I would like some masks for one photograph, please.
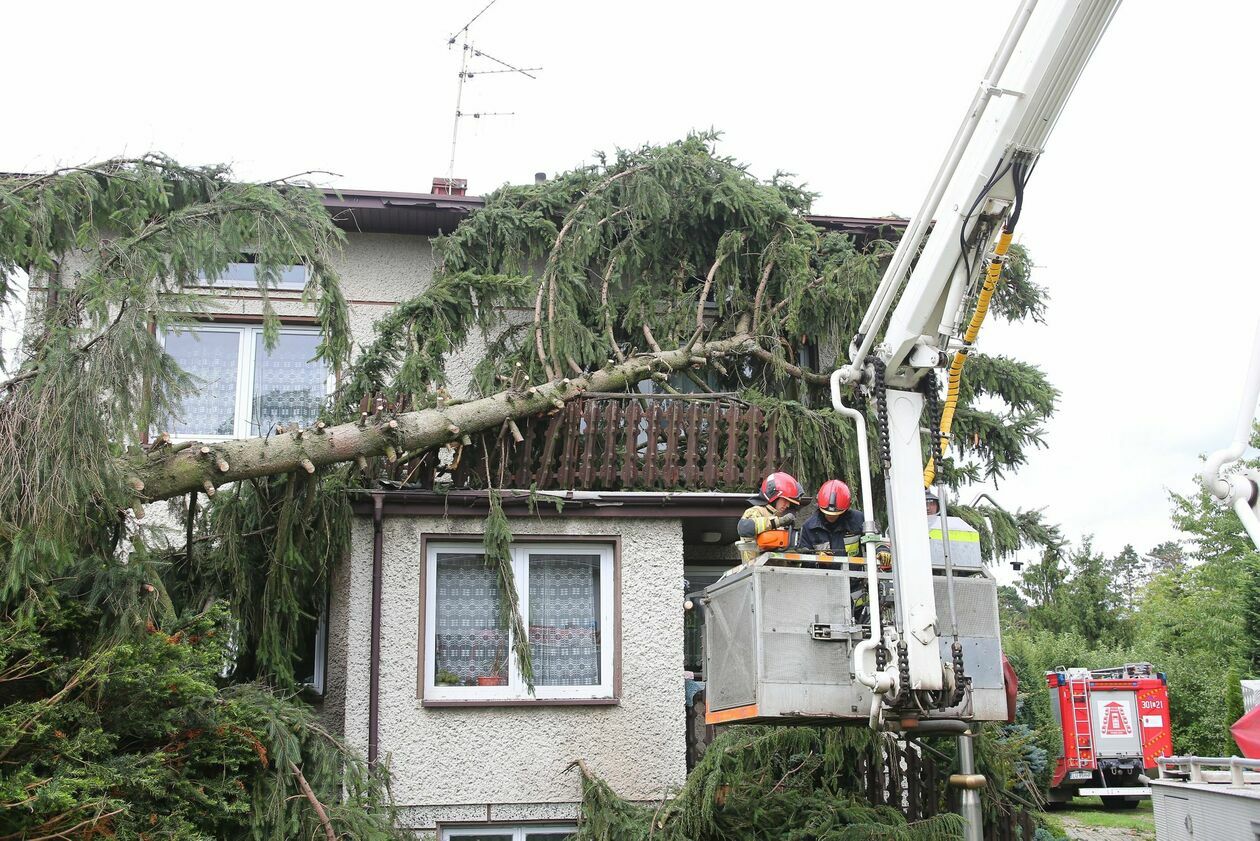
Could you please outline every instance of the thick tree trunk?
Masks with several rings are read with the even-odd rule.
[[[146,465],[128,465],[128,475],[142,500],[157,501],[196,491],[211,493],[215,486],[240,480],[315,468],[385,454],[391,449],[399,453],[424,450],[519,419],[544,412],[587,391],[617,391],[649,377],[652,373],[686,369],[698,361],[735,353],[746,353],[755,346],[751,335],[741,332],[729,339],[642,355],[588,374],[519,390],[511,389],[486,397],[439,409],[380,415],[319,430],[310,429],[257,438],[202,444],[197,442],[174,453],[168,448],[157,450]]]

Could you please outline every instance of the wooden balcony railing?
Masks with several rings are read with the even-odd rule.
[[[778,468],[779,451],[773,422],[757,407],[729,395],[589,394],[567,403],[564,409],[517,423],[523,439],[518,444],[505,429],[473,436],[471,444],[429,451],[390,470],[392,480],[409,487],[430,488],[447,483],[454,489],[485,488],[488,475],[496,486],[548,490],[711,490],[738,491],[756,488],[765,474]]]

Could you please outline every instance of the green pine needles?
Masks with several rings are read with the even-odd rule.
[[[528,628],[521,612],[520,599],[513,570],[510,549],[513,538],[509,522],[502,508],[501,495],[496,487],[489,490],[489,513],[485,521],[483,543],[486,564],[496,571],[500,601],[500,619],[503,626],[510,629],[511,647],[520,672],[530,694],[534,693],[534,675],[530,645],[528,641]]]
[[[396,838],[383,768],[372,771],[323,726],[298,695],[306,675],[295,670],[326,598],[330,569],[345,556],[350,525],[344,468],[263,478],[176,502],[180,536],[147,526],[132,513],[139,488],[125,478],[128,465],[147,458],[137,444],[151,428],[161,430],[183,396],[199,386],[162,351],[160,331],[207,316],[218,306],[208,287],[231,263],[249,259],[255,265],[267,342],[278,334],[269,294],[288,265],[305,265],[311,279],[303,295],[318,317],[323,339],[315,354],[335,372],[349,359],[348,313],[331,259],[343,242],[315,190],[289,181],[261,184],[238,183],[224,167],[189,168],[155,155],[26,177],[0,176],[0,303],[8,304],[10,273],[27,272],[32,288],[25,339],[0,388],[0,623],[0,837],[235,838],[284,839],[336,831],[355,838]]]
[[[700,841],[743,838],[770,838],[790,841],[961,841],[963,824],[958,815],[946,814],[911,823],[895,808],[869,805],[858,793],[866,788],[861,772],[865,762],[880,762],[882,737],[862,728],[830,728],[736,727],[716,738],[679,792],[667,802],[654,806],[626,802],[583,763],[574,763],[582,777],[583,809],[578,838],[584,841],[637,841],[649,839]]]

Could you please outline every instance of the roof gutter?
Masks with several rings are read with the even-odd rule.
[[[747,492],[696,491],[612,491],[549,490],[502,488],[499,493],[504,502],[537,500],[558,501],[568,503],[623,503],[641,505],[671,505],[699,502],[720,503],[724,502],[743,503],[751,495]],[[409,489],[349,489],[351,495],[369,495],[374,499],[384,496],[392,501],[420,501],[465,502],[485,500],[490,497],[487,490],[457,490],[441,491]]]
[[[374,769],[378,761],[379,741],[379,694],[382,598],[383,532],[383,494],[373,494],[373,548],[371,582],[370,646],[367,761],[370,769]]]

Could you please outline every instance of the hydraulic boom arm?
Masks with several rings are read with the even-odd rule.
[[[1116,9],[1120,0],[1022,0],[981,82],[924,201],[905,232],[850,348],[850,362],[837,372],[837,381],[862,388],[876,405],[879,456],[887,483],[888,520],[896,561],[894,566],[897,607],[894,626],[881,636],[872,628],[871,641],[855,652],[854,673],[873,675],[876,649],[885,647],[887,664],[873,682],[888,704],[897,708],[942,709],[957,703],[961,658],[956,627],[950,629],[955,641],[953,671],[945,667],[940,650],[941,629],[935,602],[928,528],[924,512],[924,488],[932,482],[934,463],[925,467],[920,430],[924,423],[933,430],[932,462],[944,451],[962,367],[995,287],[1019,216],[1024,187],[1071,92]],[[924,418],[924,408],[938,406],[936,369],[949,369],[949,383],[941,417]]]

